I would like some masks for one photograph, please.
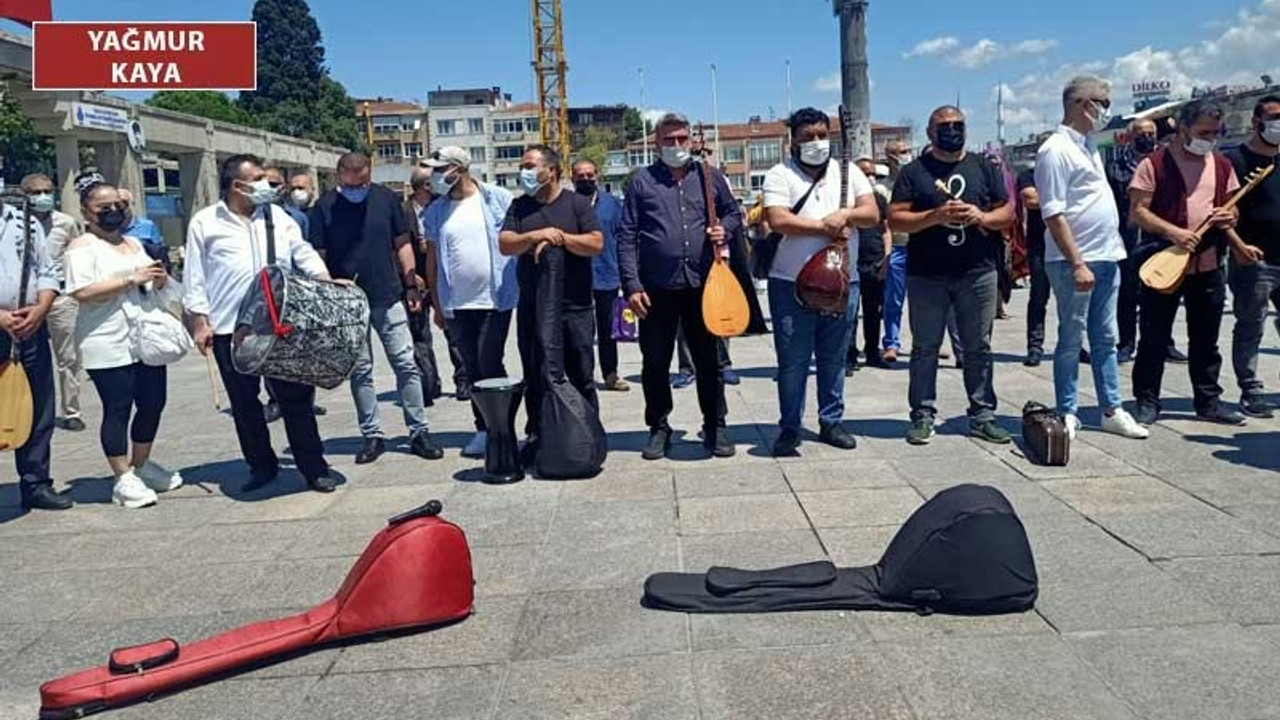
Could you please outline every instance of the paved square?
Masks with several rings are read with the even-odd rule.
[[[377,718],[403,716],[477,720],[639,719],[1067,720],[1280,719],[1280,421],[1252,421],[1244,428],[1207,427],[1190,417],[1186,367],[1171,366],[1165,376],[1171,415],[1142,443],[1083,430],[1068,468],[1037,468],[1018,445],[991,447],[966,437],[961,375],[947,362],[939,380],[940,410],[949,420],[929,447],[906,446],[906,361],[891,370],[864,369],[847,382],[847,418],[861,445],[846,453],[806,440],[799,458],[775,460],[768,451],[777,434],[772,339],[735,339],[730,352],[745,381],[727,392],[736,458],[696,462],[697,407],[693,390],[677,391],[673,424],[686,435],[671,460],[644,463],[639,349],[623,347],[623,372],[637,380],[631,393],[600,395],[613,450],[603,475],[585,482],[529,481],[501,488],[473,482],[476,463],[459,457],[471,429],[469,407],[445,396],[428,412],[434,432],[447,448],[445,460],[431,463],[406,454],[402,442],[372,467],[352,464],[359,442],[352,400],[345,389],[320,394],[328,456],[346,482],[331,496],[312,495],[291,469],[276,487],[247,496],[230,417],[213,411],[203,361],[192,357],[173,368],[156,458],[182,471],[190,483],[152,508],[129,512],[106,504],[110,488],[97,444],[98,402],[91,385],[83,386],[89,432],[55,435],[54,471],[81,504],[71,512],[21,514],[15,485],[0,485],[0,720],[36,718],[40,682],[104,661],[110,648],[171,636],[186,642],[254,621],[290,614],[326,599],[387,517],[436,497],[469,537],[477,576],[476,616],[435,632],[324,650],[110,714],[115,718]],[[984,618],[846,612],[690,617],[644,610],[639,604],[644,577],[659,570],[703,571],[713,565],[768,567],[829,557],[840,564],[873,564],[911,512],[940,489],[962,482],[988,482],[1008,495],[1028,528],[1041,578],[1041,600],[1032,614]],[[1002,425],[1017,431],[1024,401],[1052,402],[1052,367],[1022,367],[1025,292],[1010,306],[1016,318],[995,324]],[[385,365],[378,376],[388,433],[403,434]],[[1263,378],[1275,385],[1280,354],[1268,348],[1260,359]],[[1088,368],[1080,369],[1085,406],[1093,402]],[[1227,316],[1221,347],[1229,353],[1232,319]],[[807,427],[817,429],[811,384]],[[271,426],[278,448],[285,448],[283,426]],[[1235,385],[1227,361],[1222,385]]]

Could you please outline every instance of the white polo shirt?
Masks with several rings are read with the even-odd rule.
[[[813,184],[813,179],[800,168],[792,158],[772,167],[766,175],[763,186],[764,206],[792,208]],[[821,235],[785,236],[778,249],[770,271],[770,278],[794,281],[806,262],[817,252],[833,242],[829,237]],[[825,175],[816,186],[798,215],[802,218],[820,220],[840,208],[841,169],[839,161],[832,159]],[[850,181],[845,206],[853,208],[858,198],[874,193],[870,183],[863,173],[851,164],[848,169]],[[855,229],[851,234],[856,253],[857,234]]]
[[[1086,137],[1072,128],[1062,125],[1043,143],[1036,156],[1035,181],[1044,220],[1062,215],[1075,236],[1075,243],[1086,262],[1125,260],[1126,254],[1119,226],[1119,212],[1098,150]],[[1046,244],[1046,262],[1061,261],[1066,259],[1051,236]]]

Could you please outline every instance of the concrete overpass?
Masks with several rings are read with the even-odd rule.
[[[95,164],[109,180],[131,190],[136,198],[144,198],[142,167],[144,158],[130,147],[124,132],[88,127],[75,117],[76,110],[91,107],[116,116],[123,113],[140,123],[145,139],[144,155],[160,154],[178,159],[184,220],[218,199],[217,164],[224,158],[235,153],[253,153],[292,172],[305,171],[318,181],[331,177],[343,148],[134,103],[97,92],[38,92],[31,89],[32,44],[30,38],[0,31],[0,81],[6,81],[38,132],[52,138],[56,147],[58,183],[61,189],[63,210],[78,216],[79,200],[73,189],[73,179],[80,171],[80,143],[90,144],[95,150]],[[145,214],[145,202],[135,202],[135,212]]]

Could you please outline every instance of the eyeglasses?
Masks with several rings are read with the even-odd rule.
[[[1110,109],[1112,104],[1110,98],[1078,98],[1077,102],[1085,102],[1094,103],[1105,109]]]

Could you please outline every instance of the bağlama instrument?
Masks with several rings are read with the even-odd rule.
[[[748,330],[752,317],[752,312],[742,285],[730,266],[730,238],[714,245],[711,266],[705,284],[702,301],[703,321],[709,332],[718,337],[726,338],[740,336]],[[715,193],[708,159],[710,151],[706,143],[704,130],[699,125],[702,161],[698,165],[704,193],[707,217],[706,225],[709,230],[720,225],[716,210]]]
[[[847,238],[842,237],[814,253],[801,269],[796,278],[796,299],[801,306],[826,316],[841,317],[847,314],[851,279],[851,262]],[[842,140],[839,205],[842,209],[847,207],[853,148],[853,122],[851,113],[841,106],[840,113]]]
[[[276,261],[273,207],[265,206],[264,216],[267,234],[267,263],[241,304],[232,343],[233,364],[238,372],[329,389],[337,387],[349,377],[368,340],[370,309],[365,295],[358,287],[311,279],[291,269],[278,266]]]
[[[20,343],[16,337],[10,337],[10,350],[9,357],[0,362],[0,450],[16,450],[24,446],[30,438],[34,419],[34,404],[30,382],[21,361],[19,350]],[[22,213],[23,230],[21,274],[19,282],[18,307],[23,306],[28,292],[31,262],[35,249],[32,243],[32,229],[27,202],[24,198]]]

